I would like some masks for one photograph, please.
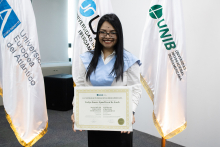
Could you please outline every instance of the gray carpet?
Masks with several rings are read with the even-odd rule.
[[[60,111],[48,110],[49,124],[48,130],[47,134],[34,145],[34,147],[87,147],[87,132],[85,131],[81,132],[77,131],[75,134],[72,130],[72,124],[70,119],[71,113],[72,115],[72,110],[68,111]],[[5,117],[4,107],[0,105],[0,147],[21,147],[16,138],[7,121]],[[136,130],[134,130],[133,146],[136,147],[161,147],[161,139],[141,132]],[[167,147],[183,147],[181,146],[167,141],[166,146]]]

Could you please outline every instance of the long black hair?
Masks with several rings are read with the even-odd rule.
[[[117,42],[114,47],[116,59],[114,66],[110,74],[115,73],[116,77],[116,81],[117,81],[121,78],[123,81],[123,72],[124,64],[123,55],[124,49],[123,36],[123,32],[121,23],[118,17],[114,14],[107,14],[103,16],[102,16],[99,21],[98,23],[97,30],[96,42],[94,51],[90,53],[93,53],[93,57],[87,69],[86,80],[88,81],[90,78],[90,76],[93,71],[95,72],[98,62],[99,56],[101,55],[101,51],[103,48],[102,44],[99,41],[99,36],[98,38],[99,33],[98,32],[100,29],[103,23],[106,21],[108,22],[113,26],[117,33]]]

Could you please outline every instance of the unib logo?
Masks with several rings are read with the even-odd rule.
[[[163,14],[162,11],[162,6],[160,5],[155,5],[151,7],[149,11],[150,15],[153,19],[157,19],[161,18]]]
[[[96,10],[96,3],[92,0],[84,0],[86,1],[82,1],[84,2],[82,3],[80,8],[80,12],[83,16],[88,17],[93,16],[91,15],[95,14]]]
[[[97,94],[97,96],[103,96],[103,94]]]
[[[4,38],[8,36],[15,28],[17,28],[18,24],[19,26],[21,22],[19,20],[17,16],[6,0],[0,0],[0,33],[1,31]]]
[[[149,11],[149,15],[154,19],[158,19],[158,23],[157,24],[160,30],[159,29],[159,33],[161,33],[160,37],[162,40],[167,50],[175,49],[176,47],[176,45],[173,39],[171,34],[167,33],[171,31],[169,29],[168,27],[166,23],[165,25],[165,21],[164,19],[160,19],[163,15],[163,7],[160,5],[155,5],[151,7]]]

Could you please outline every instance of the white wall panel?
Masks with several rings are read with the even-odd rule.
[[[42,63],[55,62],[68,62],[68,9],[68,0],[33,0],[33,6],[35,14],[37,25],[39,40],[40,50],[42,61]]]

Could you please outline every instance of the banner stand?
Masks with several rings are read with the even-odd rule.
[[[161,143],[161,147],[165,147],[166,145],[166,138],[165,140],[162,136]]]

